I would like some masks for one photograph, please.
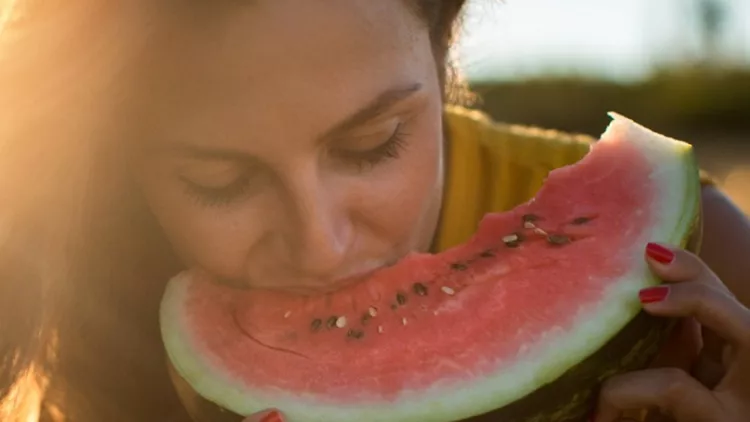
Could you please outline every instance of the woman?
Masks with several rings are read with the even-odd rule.
[[[4,397],[4,420],[55,420],[78,421],[186,421],[166,373],[156,313],[165,281],[179,269],[197,266],[228,282],[301,291],[334,289],[414,250],[441,250],[466,239],[483,213],[508,208],[530,197],[550,169],[576,161],[587,151],[587,138],[530,131],[514,132],[473,112],[447,105],[451,75],[445,64],[454,24],[464,4],[464,0],[331,0],[327,2],[283,0],[207,1],[4,1],[0,22],[0,107],[2,238],[0,297],[0,387]],[[623,410],[657,408],[679,421],[737,421],[748,411],[748,313],[750,264],[742,253],[750,247],[750,224],[716,188],[707,183],[704,190],[705,236],[702,260],[681,250],[650,246],[647,258],[672,289],[644,292],[648,312],[696,318],[733,348],[723,367],[730,371],[716,389],[676,369],[647,371],[613,379],[603,390],[598,420],[611,421]],[[275,421],[284,415],[270,410],[250,419]]]

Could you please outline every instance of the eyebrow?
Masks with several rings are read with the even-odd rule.
[[[375,118],[384,113],[398,103],[405,100],[421,90],[422,83],[416,83],[406,87],[388,90],[380,94],[368,104],[345,119],[326,132],[322,138],[327,138],[339,133],[345,132]]]
[[[422,89],[422,83],[415,83],[408,86],[391,89],[383,92],[366,105],[349,116],[319,137],[321,139],[333,137],[365,123],[381,115],[397,104],[407,99]],[[207,160],[218,160],[257,163],[257,159],[243,151],[230,148],[217,148],[198,145],[187,142],[178,141],[168,143],[164,146],[166,150],[192,158]]]

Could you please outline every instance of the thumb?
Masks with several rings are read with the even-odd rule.
[[[281,412],[274,409],[270,409],[251,415],[241,422],[286,422]]]

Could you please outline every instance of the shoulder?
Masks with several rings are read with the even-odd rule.
[[[740,301],[750,307],[750,283],[747,276],[750,271],[750,260],[748,260],[746,251],[750,250],[750,220],[744,211],[712,181],[704,181],[702,192],[702,240],[700,244],[700,256]]]

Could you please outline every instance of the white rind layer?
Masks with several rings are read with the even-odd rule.
[[[202,360],[203,356],[195,349],[200,347],[200,340],[190,338],[191,329],[183,325],[186,321],[182,308],[190,281],[188,274],[177,276],[168,284],[161,310],[162,335],[168,354],[177,372],[203,397],[234,412],[246,415],[271,407],[280,408],[291,422],[348,422],[355,420],[377,422],[408,421],[423,422],[442,422],[464,418],[496,409],[520,399],[542,386],[551,382],[598,350],[634,318],[641,308],[637,300],[637,290],[657,283],[643,259],[643,247],[646,242],[653,241],[683,245],[698,213],[699,201],[699,183],[697,166],[690,145],[651,131],[620,115],[610,113],[613,121],[602,136],[601,142],[626,140],[635,144],[653,165],[652,179],[659,194],[655,212],[658,220],[630,250],[631,271],[606,290],[603,300],[592,307],[582,308],[571,330],[550,331],[543,341],[528,348],[513,367],[472,379],[470,386],[440,386],[418,391],[405,391],[396,402],[353,403],[350,408],[345,405],[319,403],[311,397],[291,395],[283,391],[260,391],[250,388],[231,378],[229,373],[220,373],[218,367]]]

